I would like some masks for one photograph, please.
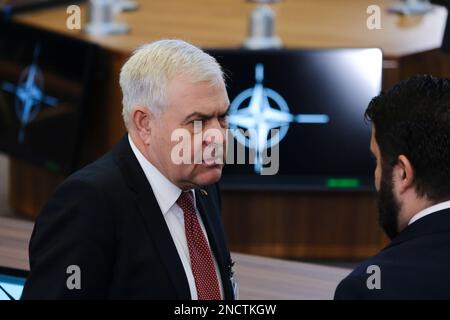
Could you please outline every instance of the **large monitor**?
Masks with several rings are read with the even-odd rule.
[[[361,49],[346,49],[294,50],[264,50],[260,51],[238,50],[207,50],[219,61],[227,76],[227,88],[231,104],[229,118],[229,123],[233,145],[227,151],[234,151],[234,159],[225,166],[222,182],[222,188],[235,189],[337,190],[372,190],[374,164],[369,151],[371,125],[364,120],[364,112],[370,100],[380,92],[382,77],[382,52],[376,48]],[[239,147],[246,152],[246,164],[238,164]]]
[[[69,172],[73,169],[75,152],[79,141],[80,122],[88,92],[92,69],[91,64],[95,55],[96,48],[93,44],[54,33],[11,22],[2,22],[0,26],[0,151],[57,172]]]
[[[23,270],[13,269],[4,267],[0,267],[0,300],[19,300],[21,296],[28,272]]]

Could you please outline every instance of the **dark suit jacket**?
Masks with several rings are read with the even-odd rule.
[[[335,293],[335,299],[450,299],[450,209],[433,213],[418,220],[406,228],[394,238],[392,242],[378,254],[359,265],[356,269],[339,284]],[[374,289],[369,290],[367,286],[367,280],[374,272],[366,273],[369,265],[376,265],[380,267],[381,290]]]
[[[191,299],[189,285],[180,259],[152,189],[130,147],[126,134],[112,151],[93,163],[70,176],[58,189],[38,217],[32,235],[29,249],[31,270],[23,291],[22,299],[108,299]],[[231,260],[225,237],[220,215],[221,202],[217,184],[205,188],[207,195],[196,190],[197,206],[202,217],[214,255],[218,263],[226,299],[233,299],[233,289],[230,281],[231,273]],[[66,269],[71,265],[80,266],[81,276],[81,290],[69,290],[65,284],[69,276]]]

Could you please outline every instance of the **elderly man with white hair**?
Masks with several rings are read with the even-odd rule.
[[[111,152],[70,176],[58,189],[37,218],[30,244],[30,271],[21,299],[188,299],[215,300],[235,298],[235,284],[233,280],[232,264],[220,216],[220,195],[216,184],[221,177],[227,123],[226,119],[229,103],[222,71],[215,59],[196,47],[180,40],[162,40],[140,47],[123,66],[120,75],[120,84],[123,94],[123,117],[128,132]]]

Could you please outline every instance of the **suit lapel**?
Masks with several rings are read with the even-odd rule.
[[[191,299],[190,291],[186,275],[176,248],[171,236],[171,235],[158,204],[153,194],[149,195],[150,192],[138,194],[137,201],[138,205],[145,222],[148,231],[154,241],[153,241],[165,266],[174,287],[180,299]]]
[[[232,299],[233,295],[230,280],[230,264],[228,252],[224,252],[227,248],[224,242],[224,234],[219,220],[220,216],[217,208],[214,205],[208,194],[201,192],[197,189],[195,190],[197,207],[202,218],[207,234],[210,245],[216,259],[219,269],[224,290],[225,299]]]
[[[168,273],[168,275],[177,293],[179,299],[191,299],[189,286],[182,263],[162,213],[149,183],[129,144],[127,135],[125,135],[115,148],[113,152],[115,159],[122,171],[125,179],[130,187],[136,194],[136,202],[143,219],[148,232]]]

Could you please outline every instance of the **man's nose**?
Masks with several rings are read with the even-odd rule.
[[[223,144],[225,141],[225,135],[226,131],[218,122],[217,126],[215,125],[210,126],[205,130],[203,140],[204,144],[208,145],[211,144]]]

